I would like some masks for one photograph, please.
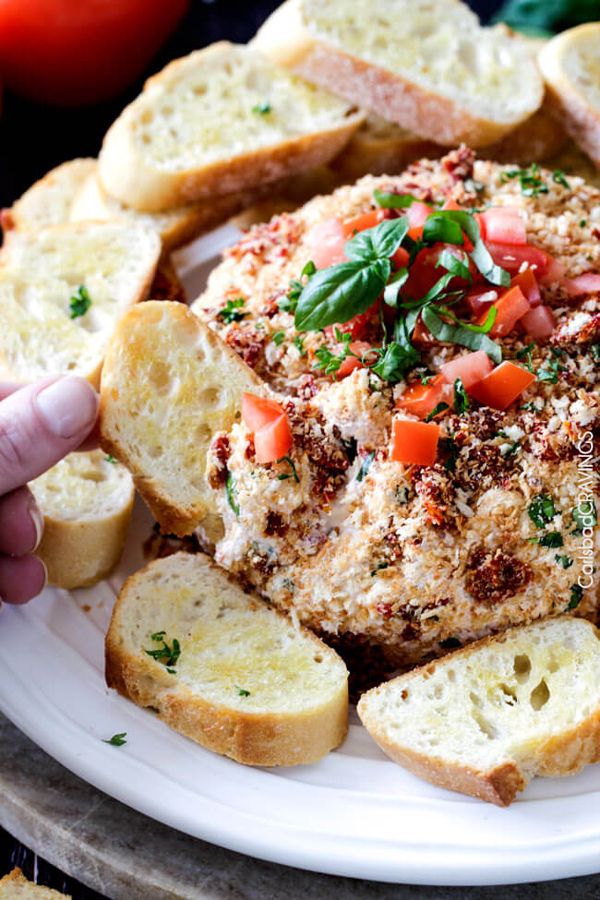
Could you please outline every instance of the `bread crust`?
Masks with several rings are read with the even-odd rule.
[[[54,890],[28,881],[19,868],[15,868],[0,880],[0,900],[27,900],[32,897],[32,900],[71,900],[71,896],[63,894]]]
[[[99,159],[99,179],[108,194],[128,205],[145,212],[157,212],[188,203],[256,188],[261,185],[326,163],[339,153],[352,134],[364,119],[364,112],[349,113],[344,121],[337,125],[319,132],[292,137],[276,145],[247,152],[191,170],[172,172],[149,165],[138,153],[131,138],[130,121],[133,115],[133,104],[129,105],[113,124],[105,136]],[[159,84],[187,62],[188,57],[170,63],[163,71],[146,82],[145,90]],[[232,46],[226,42],[220,42],[196,53],[198,57],[212,55]]]
[[[128,594],[148,572],[160,572],[166,560],[156,560],[127,580],[121,589],[106,638],[105,667],[107,685],[138,705],[156,709],[159,717],[171,727],[210,750],[246,765],[269,766],[288,766],[316,762],[345,740],[348,727],[348,694],[346,685],[328,702],[315,709],[297,713],[252,713],[222,706],[203,697],[183,685],[159,663],[147,657],[127,651],[120,638],[121,611],[128,602]],[[234,585],[234,580],[205,556],[194,556],[195,565],[214,569]],[[315,644],[315,649],[325,650],[323,643],[309,631],[302,629],[307,639]],[[169,566],[176,565],[182,557],[189,561],[189,555],[181,553],[169,557]],[[273,609],[273,614],[283,621],[290,621],[284,614]],[[255,598],[256,605],[263,605],[263,601]]]
[[[536,110],[525,112],[521,117],[509,122],[499,122],[476,115],[465,106],[416,84],[409,79],[349,54],[312,36],[303,25],[299,3],[295,0],[286,0],[258,32],[252,42],[253,46],[274,62],[292,69],[296,73],[342,97],[438,144],[450,146],[463,142],[475,148],[487,145],[500,140]]]
[[[600,169],[600,108],[594,107],[573,81],[569,77],[562,64],[562,58],[572,44],[577,42],[578,36],[595,35],[600,42],[600,23],[588,23],[569,30],[558,35],[542,48],[538,57],[541,70],[546,82],[550,108],[553,113],[564,125],[567,132]]]

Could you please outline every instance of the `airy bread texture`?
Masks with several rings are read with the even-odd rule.
[[[152,281],[161,250],[160,240],[156,234],[142,227],[120,222],[92,223],[87,222],[49,227],[35,233],[10,231],[0,252],[0,295],[4,316],[0,339],[0,376],[20,381],[33,380],[49,374],[66,373],[81,375],[97,385],[107,342],[117,322],[130,306],[145,298]],[[71,298],[77,295],[81,285],[87,290],[91,303],[83,315],[72,318]]]
[[[134,478],[135,485],[165,532],[185,536],[201,525],[214,541],[222,534],[221,517],[215,514],[215,499],[205,477],[207,451],[215,435],[230,428],[241,417],[241,395],[245,391],[264,395],[268,389],[244,362],[183,304],[150,301],[133,308],[121,322],[110,344],[102,373],[100,426],[102,446],[127,466]]]
[[[140,225],[156,231],[162,241],[165,252],[170,252],[223,223],[250,203],[252,198],[248,193],[231,194],[224,197],[207,199],[201,203],[192,203],[159,213],[142,213],[111,198],[103,188],[95,170],[84,181],[74,199],[70,212],[70,221],[95,220],[122,220],[131,224]]]
[[[499,29],[481,28],[474,13],[457,0],[443,0],[434,4],[426,0],[374,0],[366,5],[358,5],[352,0],[287,0],[261,27],[252,44],[275,62],[357,104],[444,146],[464,142],[476,148],[497,141],[534,113],[543,101],[543,84],[530,51],[524,42],[506,35]]]
[[[172,63],[147,82],[141,95],[128,106],[107,132],[99,159],[99,174],[102,185],[111,196],[142,211],[156,212],[211,196],[243,191],[326,162],[338,153],[365,116],[344,101],[276,67],[255,52],[243,46],[220,42]]]
[[[365,727],[388,756],[418,776],[447,789],[467,793],[500,806],[508,806],[534,775],[553,776],[573,774],[586,765],[600,760],[600,632],[588,621],[560,616],[513,629],[478,642],[369,691],[361,699],[357,710]]]
[[[347,670],[338,655],[312,634],[246,591],[206,556],[179,553],[154,562],[127,580],[120,593],[106,639],[106,684],[140,706],[152,706],[167,724],[207,748],[247,765],[286,766],[315,762],[343,742],[347,732],[348,712]],[[147,653],[173,647],[178,640],[181,653],[177,659],[154,658]]]
[[[47,566],[49,583],[68,590],[93,585],[109,575],[116,565],[122,552],[131,520],[134,496],[133,480],[127,470],[100,450],[72,453],[44,474],[29,484],[44,518],[44,529],[41,542],[36,552]]]
[[[53,225],[57,225],[69,221],[72,199],[88,177],[96,169],[96,160],[88,158],[67,161],[53,169],[28,189],[10,208],[2,211],[0,219],[3,230],[7,232],[12,228],[22,231],[35,231]]]
[[[12,872],[0,879],[0,900],[71,900],[70,895],[66,895],[45,887],[36,885],[25,878],[19,868],[15,868]]]
[[[571,136],[600,168],[600,21],[581,25],[559,34],[545,45],[539,53],[539,65],[547,86],[555,111]]]

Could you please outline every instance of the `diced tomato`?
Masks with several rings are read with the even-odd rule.
[[[342,362],[336,374],[337,380],[344,378],[356,369],[364,366],[363,362],[357,357],[361,357],[373,348],[369,343],[361,341],[354,341],[349,344],[349,348],[355,356],[347,356]]]
[[[280,404],[272,400],[248,393],[242,393],[242,421],[249,431],[253,433],[257,460],[260,463],[272,462],[284,457],[292,445],[293,438],[289,421],[284,409]]]
[[[547,284],[558,281],[564,278],[566,270],[565,265],[561,263],[549,254],[544,251],[541,251],[545,259],[545,270],[541,273],[536,272],[536,276],[541,284]]]
[[[439,343],[435,337],[431,333],[422,322],[421,316],[419,316],[411,338],[413,344],[420,349],[425,349],[429,348],[433,345]]]
[[[452,400],[452,389],[440,373],[426,385],[418,381],[412,382],[403,393],[396,402],[396,406],[422,419],[429,415],[440,402],[446,402],[450,407]]]
[[[481,219],[484,223],[484,227],[487,240],[494,242],[512,245],[526,245],[526,230],[524,222],[520,215],[518,208],[513,206],[504,206],[502,207],[492,207],[481,214]]]
[[[432,466],[435,462],[440,431],[440,427],[434,423],[415,422],[411,420],[395,419],[393,423],[393,430],[391,448],[391,458],[402,463],[424,466]]]
[[[395,266],[396,270],[406,267],[409,261],[409,252],[402,247],[399,247],[391,258],[391,259]]]
[[[433,212],[433,209],[424,203],[418,201],[413,203],[408,207],[406,215],[407,215],[409,227],[408,232],[408,236],[415,240],[422,237],[424,224],[429,215]]]
[[[343,334],[351,334],[352,340],[360,340],[365,336],[374,322],[378,321],[379,312],[382,302],[378,299],[375,303],[364,312],[355,316],[347,322],[329,326],[324,329],[324,332],[334,338],[336,329]]]
[[[345,261],[344,246],[347,239],[344,227],[337,218],[329,218],[311,228],[307,236],[307,240],[310,250],[310,257],[317,269],[321,269]]]
[[[481,213],[476,213],[472,215],[477,222],[479,227],[480,236],[481,240],[485,241],[486,237],[485,222]]]
[[[285,412],[264,428],[254,434],[255,453],[257,462],[262,464],[277,461],[287,454],[293,444],[293,438],[289,421]]]
[[[530,310],[530,306],[527,300],[518,286],[511,288],[496,301],[494,305],[497,310],[497,314],[493,327],[489,333],[492,338],[504,336],[508,334],[513,328],[518,320]],[[477,324],[482,325],[487,317],[487,311],[478,320]]]
[[[384,218],[385,214],[383,209],[378,209],[360,215],[343,223],[344,233],[347,240],[353,237],[356,233],[377,226]]]
[[[481,403],[492,408],[503,411],[515,401],[531,383],[535,381],[535,375],[522,367],[510,361],[505,361],[498,366],[481,381],[471,387],[468,392]]]
[[[573,279],[563,279],[562,286],[569,295],[573,296],[577,296],[585,294],[600,292],[600,274],[589,273],[585,273]]]
[[[528,335],[537,339],[546,339],[552,335],[556,326],[556,322],[551,308],[545,305],[540,305],[528,311],[521,319],[520,322],[524,327]]]
[[[538,282],[543,284],[558,280],[563,277],[565,269],[558,261],[541,249],[528,244],[520,246],[494,242],[486,240],[486,245],[495,263],[505,269],[512,275],[517,275],[525,265],[533,268]]]
[[[442,209],[445,210],[457,211],[461,211],[461,207],[455,200],[451,198],[447,198],[444,203]]]
[[[493,370],[493,364],[484,350],[467,353],[441,366],[440,371],[446,381],[452,386],[459,377],[462,381],[465,389],[468,389],[488,375]]]
[[[492,303],[497,300],[499,295],[497,290],[490,286],[477,286],[470,289],[467,293],[465,299],[466,303],[474,314],[479,315],[483,312],[488,310]]]
[[[527,268],[512,278],[511,283],[511,287],[518,286],[521,290],[528,301],[531,308],[535,308],[541,304],[541,296],[535,275],[533,269]]]

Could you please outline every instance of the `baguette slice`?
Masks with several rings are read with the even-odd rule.
[[[556,36],[541,49],[538,59],[555,111],[568,132],[599,168],[600,166],[600,22],[591,22],[568,30]]]
[[[106,345],[117,322],[130,306],[145,298],[152,281],[161,250],[160,240],[156,234],[142,227],[118,222],[102,223],[77,223],[50,227],[35,233],[9,232],[0,253],[0,295],[3,312],[3,327],[0,331],[0,376],[20,381],[32,380],[49,374],[68,373],[81,375],[97,385]],[[71,300],[82,284],[87,291],[92,302],[85,314],[72,318]]]
[[[262,54],[313,82],[434,142],[449,146],[463,141],[476,148],[497,141],[534,113],[543,101],[543,84],[527,44],[496,29],[481,28],[474,13],[457,0],[376,0],[358,7],[354,0],[286,0],[261,28],[252,43]]]
[[[41,542],[36,552],[46,565],[49,583],[67,590],[91,586],[109,575],[116,565],[122,553],[131,520],[134,496],[133,481],[128,471],[118,463],[110,461],[101,450],[72,453],[29,485],[44,517],[44,529]]]
[[[52,889],[34,884],[26,879],[19,868],[15,868],[14,870],[0,879],[0,900],[71,900],[71,896],[63,894]]]
[[[241,396],[244,391],[260,394],[268,393],[264,384],[241,359],[183,304],[150,301],[133,308],[121,322],[111,342],[102,372],[100,425],[102,446],[129,469],[139,492],[146,501],[164,533],[191,534],[200,524],[213,541],[222,533],[221,519],[214,508],[214,494],[205,479],[207,451],[215,435],[221,431],[228,431],[241,414]]]
[[[388,756],[423,779],[448,789],[466,793],[501,806],[508,806],[534,775],[553,776],[575,773],[585,765],[600,761],[600,633],[591,623],[578,617],[559,616],[516,628],[478,642],[369,691],[361,699],[357,710],[365,727]]]
[[[70,212],[70,221],[97,220],[120,220],[144,226],[157,232],[161,238],[165,252],[171,252],[223,223],[250,204],[253,197],[247,193],[230,194],[224,197],[207,199],[201,203],[192,203],[159,213],[142,213],[111,198],[103,188],[95,170],[84,181],[74,199]]]
[[[14,228],[20,231],[36,231],[49,226],[62,224],[69,221],[72,202],[74,197],[88,177],[96,168],[96,160],[88,158],[67,161],[53,169],[33,185],[8,209],[3,210],[0,217],[2,228],[5,233]]]
[[[339,656],[305,628],[301,628],[255,595],[247,594],[238,583],[203,554],[178,553],[156,561],[127,580],[120,593],[106,639],[106,684],[140,706],[152,706],[168,725],[211,750],[248,765],[287,766],[316,762],[344,741],[348,725],[347,669]],[[152,658],[147,652],[173,646],[177,639],[181,653],[176,660]]]
[[[338,153],[365,116],[344,101],[276,67],[247,47],[220,42],[169,64],[162,72],[148,80],[141,95],[128,106],[107,132],[99,159],[99,176],[104,189],[114,198],[141,211],[157,212],[199,199],[257,188],[267,182],[325,163]]]

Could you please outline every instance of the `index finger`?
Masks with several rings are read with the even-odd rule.
[[[26,383],[22,383],[8,382],[0,381],[0,401],[21,389],[27,386]]]

